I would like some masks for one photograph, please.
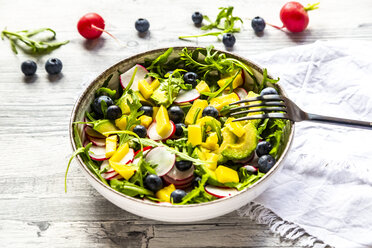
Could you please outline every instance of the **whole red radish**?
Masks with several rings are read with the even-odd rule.
[[[80,19],[77,25],[78,30],[79,32],[84,38],[89,39],[95,39],[101,36],[102,32],[104,32],[105,24],[105,23],[102,17],[96,13],[89,13],[80,18]]]
[[[318,8],[318,3],[310,5],[310,4],[306,7],[305,7],[301,4],[297,2],[287,2],[282,8],[280,12],[280,18],[284,25],[289,31],[294,32],[301,32],[307,28],[309,22],[308,11],[313,10]]]

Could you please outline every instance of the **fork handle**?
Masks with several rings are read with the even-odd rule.
[[[308,116],[308,120],[313,121],[330,124],[342,125],[352,127],[364,128],[372,130],[372,122],[363,121],[347,119],[343,118],[332,117],[328,116],[324,116],[315,114],[310,114],[309,112]]]

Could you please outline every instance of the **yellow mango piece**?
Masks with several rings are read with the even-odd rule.
[[[171,202],[170,200],[170,196],[173,191],[177,189],[175,187],[173,184],[171,184],[168,186],[163,188],[156,192],[156,196],[157,198],[166,202]]]
[[[141,115],[143,116],[139,117],[140,122],[141,122],[140,124],[147,128],[148,128],[148,127],[152,122],[152,117],[147,116],[145,115]]]
[[[205,161],[209,162],[205,164],[209,169],[214,171],[215,169],[216,171],[217,166],[217,162],[219,158],[220,157],[216,154],[212,153],[208,153],[206,154],[207,160]]]
[[[239,177],[237,171],[234,170],[230,168],[221,165],[217,167],[217,168],[215,171],[218,182],[223,183],[227,183],[231,182],[238,183],[239,181]]]
[[[125,179],[128,180],[133,176],[136,170],[136,167],[132,166],[130,166],[118,163],[118,162],[109,161],[109,165],[119,174]]]
[[[156,118],[157,113],[159,109],[159,107],[153,107],[153,116],[152,117],[154,121]]]
[[[233,133],[238,137],[240,138],[241,137],[246,133],[245,129],[243,127],[240,122],[233,122],[231,121],[225,124],[225,126]]]
[[[233,89],[234,89],[242,85],[243,83],[243,79],[242,72],[243,74],[242,70],[235,78],[232,84]],[[217,81],[217,84],[221,87],[222,87],[231,80],[235,76],[235,72],[234,75],[228,76],[221,79]]]
[[[214,107],[219,111],[221,111],[222,108],[227,105],[234,102],[239,101],[239,98],[237,94],[236,93],[232,93],[227,95],[221,96],[211,99],[210,104],[210,105]]]
[[[215,150],[219,148],[218,142],[218,138],[216,133],[214,132],[212,133],[207,137],[206,141],[201,144],[202,146],[203,147],[204,147],[210,150]]]
[[[201,80],[203,81],[200,81],[198,85],[194,88],[200,93],[207,92],[210,92],[210,89],[208,85],[205,81]]]
[[[105,154],[106,158],[110,158],[116,151],[117,145],[117,135],[113,135],[106,138],[106,143],[105,150],[106,150]]]
[[[151,88],[154,92],[160,85],[160,81],[157,79],[155,79],[155,81],[154,79],[150,85]]]
[[[203,160],[207,160],[206,153],[199,149],[198,148],[196,152],[197,154],[199,159]]]
[[[115,120],[115,124],[119,129],[124,130],[126,129],[127,123],[127,117],[126,115],[122,115],[121,117]]]
[[[189,125],[188,128],[188,142],[192,144],[194,146],[200,145],[202,142],[202,134],[200,125]]]
[[[111,157],[109,161],[110,162],[120,162],[129,151],[129,147],[128,143],[126,143],[118,147],[116,151]]]
[[[167,109],[163,106],[161,106],[158,111],[156,117],[156,130],[159,135],[163,137],[167,135],[171,129],[172,128],[170,123],[168,114]]]
[[[153,94],[153,90],[146,80],[143,79],[138,82],[138,88],[141,94],[142,94],[145,99],[149,99],[152,94]]]
[[[185,123],[186,125],[190,125],[193,124],[194,117],[197,110],[198,109],[200,109],[197,119],[201,118],[202,114],[202,112],[204,109],[204,108],[208,106],[208,102],[206,100],[202,100],[198,99],[194,101],[193,104],[189,110],[185,118]]]

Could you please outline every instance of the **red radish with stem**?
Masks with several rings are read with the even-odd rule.
[[[290,32],[301,32],[306,29],[307,26],[309,22],[308,11],[314,10],[319,8],[318,7],[319,3],[311,4],[305,7],[301,4],[297,2],[287,2],[282,8],[280,12],[280,18],[283,23],[283,27],[287,28]]]

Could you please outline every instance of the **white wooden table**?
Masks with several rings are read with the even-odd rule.
[[[8,41],[0,41],[0,146],[1,153],[0,206],[0,247],[301,247],[299,243],[291,243],[272,235],[267,226],[256,224],[246,218],[241,218],[234,212],[220,218],[189,224],[171,224],[153,221],[135,216],[120,209],[106,200],[92,188],[73,163],[68,179],[68,193],[64,194],[64,174],[71,151],[68,135],[68,123],[73,104],[86,83],[109,66],[133,54],[155,48],[179,45],[205,45],[214,44],[216,48],[225,49],[215,37],[198,39],[191,42],[177,40],[178,35],[197,34],[201,32],[191,23],[191,14],[197,10],[212,17],[216,15],[218,7],[232,5],[236,7],[235,14],[245,19],[243,31],[236,35],[237,43],[232,51],[245,56],[312,42],[319,39],[360,39],[372,41],[372,2],[368,0],[340,1],[334,0],[322,1],[319,10],[310,13],[310,27],[304,33],[290,34],[267,27],[262,37],[256,36],[250,27],[248,19],[258,15],[264,17],[267,22],[279,24],[279,10],[286,1],[281,0],[251,1],[173,1],[169,0],[153,1],[136,0],[126,1],[54,0],[42,1],[0,0],[0,29],[17,30],[50,27],[56,30],[58,40],[70,39],[70,43],[48,55],[33,57],[38,63],[37,75],[29,79],[24,78],[19,65],[30,56],[24,54],[14,55],[10,49]],[[76,24],[79,18],[87,12],[98,12],[105,20],[107,29],[126,43],[127,47],[120,46],[106,35],[96,41],[86,41],[77,33]],[[55,77],[48,76],[44,69],[44,63],[50,57],[60,58],[63,63],[63,73]],[[150,20],[150,34],[141,38],[134,29],[134,22],[139,16]]]

